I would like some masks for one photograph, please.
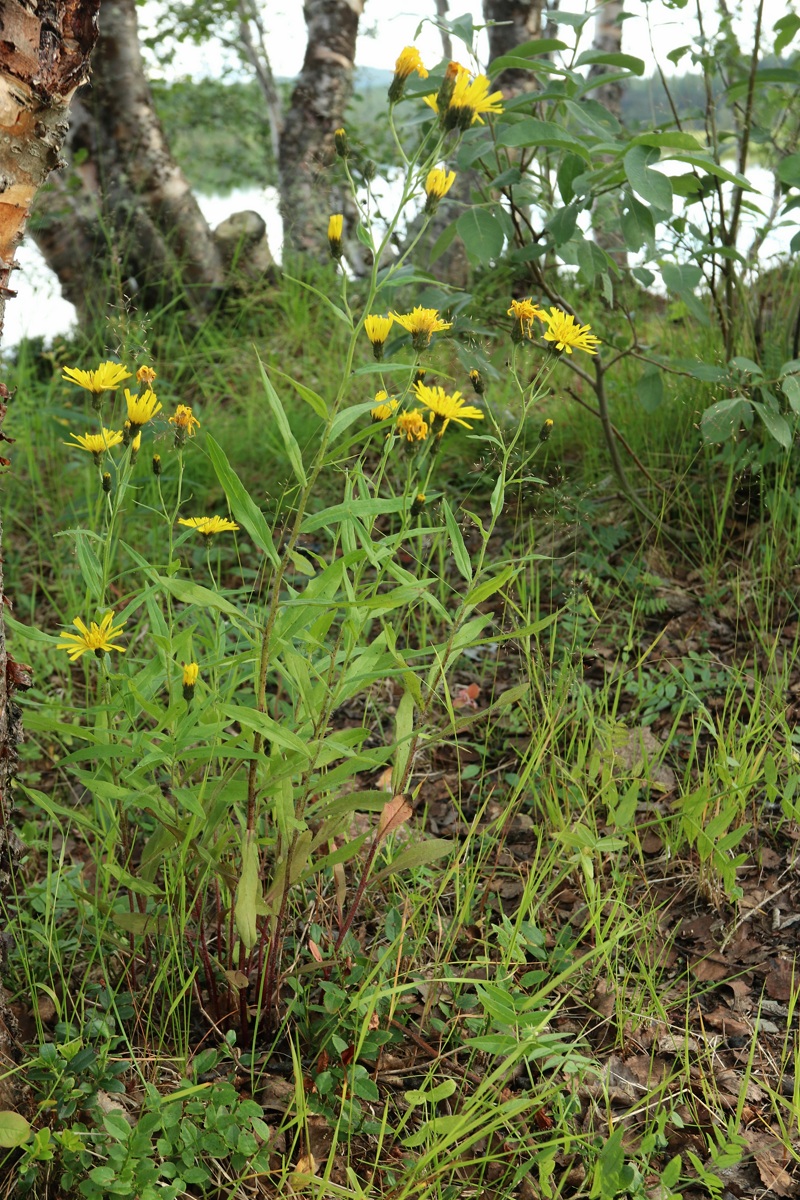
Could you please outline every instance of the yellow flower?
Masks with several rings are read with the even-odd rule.
[[[149,387],[139,395],[133,395],[126,387],[125,394],[127,405],[127,415],[130,423],[132,436],[140,428],[152,419],[155,414],[160,411],[162,406],[154,392]]]
[[[64,367],[62,378],[67,381],[74,383],[96,395],[105,390],[114,390],[126,379],[131,378],[131,374],[125,366],[113,362],[107,361],[94,370],[85,371],[77,368]]]
[[[143,364],[136,372],[136,378],[139,383],[148,386],[154,382],[157,376],[156,370]]]
[[[579,326],[572,314],[568,314],[557,308],[551,307],[549,316],[545,314],[545,318],[548,328],[544,335],[545,340],[555,343],[555,349],[571,354],[573,348],[580,349],[590,354],[597,354],[596,347],[602,343],[596,336],[590,333],[591,325]]]
[[[419,410],[408,410],[399,414],[396,423],[397,430],[401,436],[405,436],[410,443],[415,440],[422,441],[426,439],[429,431],[429,427]]]
[[[427,78],[428,72],[422,63],[421,57],[416,47],[407,46],[401,52],[396,61],[393,79],[388,92],[389,102],[394,105],[402,96],[405,83],[411,73],[416,71],[420,78]]]
[[[483,395],[486,389],[484,380],[480,372],[477,368],[474,368],[469,371],[469,376],[475,393],[479,395]]]
[[[450,61],[446,70],[443,81],[438,93],[424,97],[424,102],[428,104],[437,115],[446,114],[455,90],[456,81],[462,77],[469,81],[469,71],[456,61]]]
[[[512,299],[511,306],[507,311],[508,315],[514,318],[515,324],[511,334],[515,341],[521,341],[524,337],[532,338],[532,326],[534,319],[538,319],[544,323],[547,321],[547,315],[543,310],[533,303],[531,299],[527,298],[519,301]],[[519,330],[515,327],[518,320]]]
[[[179,524],[195,529],[205,537],[209,538],[221,532],[238,530],[239,526],[229,519],[216,516],[210,517],[202,517],[182,518],[178,519]]]
[[[455,128],[465,131],[476,121],[482,123],[481,113],[489,113],[498,114],[503,112],[502,104],[503,93],[499,90],[489,94],[490,80],[484,75],[479,75],[470,83],[468,73],[459,73],[445,117],[445,128]]]
[[[392,326],[393,316],[384,317],[380,315],[372,314],[365,318],[364,329],[373,347],[373,354],[376,360],[382,361],[384,345]]]
[[[385,420],[391,417],[397,408],[399,403],[395,397],[390,398],[385,390],[381,390],[375,394],[376,407],[370,409],[370,414],[373,420],[377,422]]]
[[[432,334],[451,328],[452,324],[439,319],[438,310],[416,306],[410,314],[392,314],[393,318],[412,335],[412,345],[415,350],[423,350],[429,346]]]
[[[183,673],[182,682],[184,699],[188,702],[192,699],[194,693],[194,689],[199,676],[199,665],[193,661],[187,664],[183,664]]]
[[[477,407],[466,404],[460,392],[456,391],[452,395],[445,392],[441,386],[428,387],[424,384],[415,384],[414,391],[418,399],[431,413],[431,426],[435,418],[439,417],[443,422],[439,435],[443,434],[451,420],[468,429],[473,428],[466,421],[483,419],[483,414]]]
[[[175,425],[175,445],[179,446],[183,444],[187,436],[192,438],[195,434],[195,427],[200,428],[200,421],[194,417],[191,406],[183,405],[178,405],[174,414],[169,419],[169,423]]]
[[[199,664],[192,662],[187,664],[183,664],[183,687],[189,686],[194,687],[199,676]]]
[[[441,199],[447,194],[456,179],[455,171],[446,172],[443,168],[433,168],[428,174],[425,185],[425,189],[427,197],[425,211],[429,213],[435,212]]]
[[[70,446],[76,445],[94,456],[95,462],[99,464],[102,454],[107,450],[123,441],[123,435],[120,431],[103,428],[101,433],[89,433],[82,435],[70,434],[71,438],[75,439],[75,443],[67,442],[63,444]]]
[[[107,651],[116,650],[124,653],[126,648],[113,644],[113,640],[122,632],[124,625],[113,626],[114,616],[113,611],[108,611],[99,625],[93,621],[89,629],[79,616],[74,619],[73,624],[79,630],[79,634],[67,633],[62,635],[64,641],[58,644],[57,649],[67,651],[71,661],[75,662],[86,652],[91,651],[99,658]]]
[[[343,214],[333,214],[329,217],[328,230],[328,239],[330,252],[332,257],[337,260],[341,258],[343,253],[342,246],[343,222]]]

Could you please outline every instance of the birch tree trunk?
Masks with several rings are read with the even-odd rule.
[[[284,226],[284,244],[287,248],[328,259],[326,230],[329,213],[343,210],[341,197],[332,201],[325,177],[334,156],[333,134],[344,122],[344,112],[351,94],[357,31],[365,0],[304,0],[304,15],[308,32],[307,47],[303,67],[295,86],[281,132],[279,158],[280,203]]]
[[[621,267],[627,265],[627,254],[620,228],[618,206],[610,195],[598,198],[592,209],[592,229],[597,244],[610,254]],[[603,0],[597,11],[595,33],[592,49],[607,54],[620,52],[622,45],[622,24],[623,0]],[[611,83],[601,84],[590,93],[591,97],[606,107],[618,121],[621,115],[622,82],[618,80]],[[614,69],[600,64],[595,64],[590,68],[589,79],[596,80]]]
[[[68,141],[73,156],[83,151],[72,178],[61,176],[37,208],[35,236],[41,251],[60,279],[65,296],[74,303],[84,319],[101,316],[117,282],[148,305],[162,299],[165,280],[171,294],[184,287],[190,304],[201,309],[209,306],[225,281],[220,252],[186,179],[171,154],[157,114],[141,58],[135,0],[102,0],[98,41],[91,92],[79,98]],[[74,188],[75,174],[81,183],[79,191]]]
[[[36,193],[51,171],[58,165],[67,125],[67,113],[72,95],[87,76],[89,56],[96,40],[99,0],[4,0],[0,10],[1,39],[0,44],[0,338],[2,333],[6,301],[15,294],[8,288],[16,251]],[[11,791],[22,733],[20,711],[13,699],[14,691],[30,685],[24,668],[7,653],[2,616],[5,598],[2,570],[2,527],[0,523],[0,887],[6,900],[11,894],[10,882],[19,846],[11,824],[13,800]],[[19,1075],[6,1074],[20,1055],[14,1018],[0,989],[0,1109],[17,1108],[22,1086]],[[0,382],[0,440],[9,440],[2,432],[9,392]],[[0,947],[5,942],[0,930]]]
[[[622,43],[622,24],[623,0],[602,0],[597,12],[595,34],[592,49],[607,54],[620,52]],[[622,82],[618,81],[601,85],[593,90],[592,97],[599,101],[619,120],[623,87]],[[596,63],[590,70],[588,78],[593,79],[611,72],[611,68]]]
[[[543,12],[546,0],[483,0],[484,19],[488,22],[499,22],[488,27],[489,61],[512,52],[518,45],[543,37]],[[511,68],[502,72],[493,82],[493,87],[498,86],[508,98],[535,87],[535,78],[531,73],[521,69]]]

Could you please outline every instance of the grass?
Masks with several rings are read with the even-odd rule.
[[[22,747],[15,816],[26,848],[8,905],[9,987],[21,1026],[32,1135],[6,1158],[5,1195],[54,1196],[302,1195],[439,1200],[464,1191],[523,1197],[718,1196],[730,1170],[758,1183],[755,1133],[783,1154],[775,1170],[791,1174],[797,1141],[795,989],[747,950],[747,928],[761,929],[794,861],[798,780],[793,715],[797,629],[794,583],[796,483],[790,458],[770,455],[755,434],[716,451],[699,442],[697,386],[681,377],[655,414],[641,410],[634,371],[621,373],[612,416],[650,477],[632,472],[648,504],[690,537],[685,543],[638,528],[611,477],[596,425],[561,391],[536,403],[514,455],[504,500],[492,515],[498,449],[461,430],[445,440],[420,532],[399,541],[396,514],[307,530],[296,543],[276,619],[281,668],[268,664],[266,723],[241,699],[260,666],[251,618],[268,604],[265,555],[243,534],[205,550],[188,536],[167,546],[150,454],[161,453],[163,494],[173,496],[180,473],[166,422],[147,431],[125,513],[107,594],[117,613],[150,581],[106,694],[47,637],[87,610],[87,538],[100,510],[96,474],[61,444],[86,419],[55,367],[106,357],[103,332],[42,359],[23,346],[11,370],[13,473],[6,478],[5,569],[14,601],[11,652],[32,664],[35,686],[20,697],[28,740]],[[319,392],[346,343],[312,295],[289,283],[189,333],[175,318],[123,332],[126,346],[149,345],[165,410],[189,402],[203,425],[181,476],[186,511],[227,512],[210,434],[284,546],[300,491],[291,452],[266,401],[254,354]],[[364,427],[329,455],[309,511],[359,499],[379,472],[389,495],[405,486],[399,456],[382,464],[380,437],[358,458]],[[519,424],[519,404],[505,372],[506,343],[485,344],[496,373],[488,394],[504,438]],[[279,394],[306,464],[320,433],[320,419],[288,385]],[[255,730],[262,729],[263,795],[249,841],[246,778]],[[174,664],[196,658],[203,676],[191,706],[184,705]],[[465,597],[510,564],[524,567],[447,625]],[[746,514],[735,501],[744,468],[757,463],[759,487]],[[687,355],[687,329],[662,328],[662,352]],[[255,862],[252,939],[244,903],[248,862]],[[286,730],[320,746],[306,766]],[[222,599],[167,588],[163,579],[188,580]],[[443,344],[441,373],[461,380],[464,370]],[[529,463],[545,416],[556,426]],[[280,961],[272,961],[269,931],[279,929]],[[349,402],[372,399],[370,375]],[[487,574],[468,577],[485,550]],[[725,1018],[747,1031],[725,1037]]]

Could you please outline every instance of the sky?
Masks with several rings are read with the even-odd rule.
[[[435,0],[367,0],[361,22],[356,59],[358,65],[391,70],[400,48],[414,41],[426,62],[437,63],[443,54],[438,30],[427,21],[417,38],[416,31],[422,20],[435,15]],[[651,50],[651,33],[663,66],[670,72],[675,68],[665,59],[668,52],[689,42],[697,29],[694,17],[695,0],[689,0],[685,8],[671,8],[662,0],[626,0],[625,11],[630,14],[623,24],[623,51],[644,58],[648,75],[653,70],[654,60]],[[270,55],[275,73],[283,77],[297,75],[302,65],[306,41],[302,0],[265,0],[262,5]],[[218,72],[210,64],[218,60],[206,48],[180,47],[170,74],[200,75]],[[789,11],[797,11],[799,0],[765,0],[764,21],[767,31]],[[450,19],[470,12],[476,25],[482,22],[482,0],[450,0]],[[748,15],[740,24],[740,36],[745,47],[751,43],[755,0],[741,0],[740,6]],[[561,0],[561,11],[579,13],[592,12],[598,5],[580,0]],[[709,30],[715,26],[715,0],[698,0]],[[152,22],[159,0],[149,0],[141,11],[144,27]],[[558,32],[561,39],[571,45],[576,31],[563,24]],[[583,31],[582,46],[589,47],[593,25],[591,21]],[[486,60],[485,34],[478,45],[479,54]]]

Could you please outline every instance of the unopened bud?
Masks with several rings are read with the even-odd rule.
[[[334,144],[337,155],[344,159],[348,158],[350,152],[347,134],[344,128],[337,128],[334,133]]]

